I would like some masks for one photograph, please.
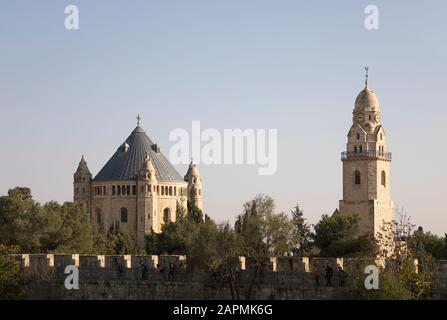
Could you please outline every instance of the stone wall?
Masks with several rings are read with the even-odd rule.
[[[433,290],[432,294],[435,299],[447,299],[447,260],[438,260],[435,264],[433,278]]]
[[[167,256],[141,256],[119,255],[115,256],[93,255],[54,255],[50,254],[32,255],[24,254],[16,257],[21,261],[21,267],[24,272],[30,271],[34,277],[27,287],[28,299],[197,299],[232,299],[232,294],[228,284],[212,274],[200,273],[193,273],[187,268],[193,257],[173,255]],[[239,257],[234,260],[239,266],[240,272],[236,286],[241,299],[275,299],[340,299],[352,297],[351,279],[350,275],[363,270],[365,266],[375,262],[365,259],[274,257],[264,260],[265,270],[261,277],[255,278],[256,259],[246,257]],[[434,298],[447,298],[447,261],[437,261],[434,277],[435,288],[433,294]],[[79,271],[79,289],[66,290],[64,283],[67,276],[64,272],[67,265],[76,265]],[[333,266],[334,274],[331,286],[326,286],[324,274],[324,270],[327,265]],[[321,268],[320,286],[316,285],[315,276],[313,270],[317,264]],[[174,263],[177,268],[173,279],[169,279],[169,263]],[[344,283],[338,275],[337,266],[342,267],[347,273]],[[148,269],[143,278],[142,264],[147,265]]]

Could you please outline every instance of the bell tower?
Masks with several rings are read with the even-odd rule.
[[[341,153],[341,159],[343,163],[343,199],[339,202],[340,215],[358,215],[360,219],[360,233],[365,234],[375,235],[382,230],[384,223],[391,223],[393,216],[393,204],[390,198],[390,173],[391,153],[387,152],[386,135],[381,122],[381,114],[376,94],[368,86],[368,67],[365,67],[366,73],[365,87],[357,96],[353,113],[353,123],[348,133],[346,151]]]
[[[197,165],[191,160],[188,170],[184,178],[185,181],[188,182],[187,192],[188,198],[198,209],[203,210],[202,197],[202,181]]]

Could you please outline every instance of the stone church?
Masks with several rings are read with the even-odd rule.
[[[366,68],[366,76],[365,87],[357,96],[353,113],[353,123],[348,134],[346,151],[342,153],[341,158],[343,165],[343,198],[339,204],[339,212],[343,215],[350,215],[357,214],[360,218],[360,232],[375,235],[383,230],[384,223],[391,223],[393,218],[393,204],[390,198],[390,173],[391,153],[387,152],[386,134],[381,122],[381,113],[377,96],[368,86],[368,68]]]
[[[74,202],[85,204],[94,227],[97,228],[99,224],[103,224],[106,229],[114,222],[119,222],[121,227],[130,232],[137,238],[139,245],[144,246],[144,237],[152,231],[159,233],[164,221],[175,221],[177,212],[187,212],[187,201],[191,201],[196,207],[202,210],[202,191],[201,178],[197,166],[192,161],[186,174],[183,178],[160,151],[160,147],[150,139],[140,125],[139,116],[137,126],[126,140],[117,149],[111,158],[93,179],[84,157],[83,156],[74,175]]]

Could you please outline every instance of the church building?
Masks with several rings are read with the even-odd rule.
[[[202,191],[201,178],[197,166],[192,161],[185,176],[181,176],[161,152],[159,146],[150,139],[140,125],[140,116],[137,125],[130,135],[117,149],[111,158],[93,179],[84,157],[83,156],[74,175],[74,203],[84,203],[91,218],[92,224],[96,229],[101,223],[107,230],[113,222],[119,222],[121,228],[128,231],[136,237],[140,246],[144,246],[144,237],[153,231],[159,233],[164,221],[175,221],[177,212],[187,213],[187,202],[191,201],[198,209],[202,210]]]
[[[383,230],[384,223],[391,223],[393,218],[393,204],[390,198],[390,173],[391,153],[387,152],[386,134],[381,122],[381,113],[377,96],[368,86],[368,68],[366,67],[366,76],[365,87],[357,96],[353,113],[353,123],[348,134],[346,151],[341,154],[341,159],[343,163],[343,198],[339,204],[339,212],[343,215],[358,215],[360,219],[360,233],[376,235]]]

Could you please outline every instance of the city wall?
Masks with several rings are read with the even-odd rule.
[[[218,274],[191,272],[189,266],[191,261],[190,257],[178,255],[160,256],[155,255],[145,256],[118,255],[114,256],[96,255],[82,255],[25,254],[16,256],[20,261],[22,271],[31,276],[26,288],[27,299],[184,299],[232,299],[232,293],[227,282],[219,279]],[[352,287],[352,274],[361,274],[366,266],[375,262],[362,259],[339,258],[272,257],[264,260],[265,270],[260,278],[255,272],[256,260],[248,257],[237,257],[235,259],[240,271],[236,285],[241,299],[292,299],[296,300],[307,299],[345,299],[354,298]],[[447,299],[447,260],[436,261],[433,279],[434,284],[433,299]],[[79,289],[67,290],[64,284],[68,275],[64,269],[71,264],[79,268]],[[335,270],[330,286],[326,286],[325,269],[328,264]],[[315,271],[318,265],[321,271],[320,286],[316,286]],[[173,279],[169,272],[170,262],[177,267]],[[347,273],[343,280],[338,274],[338,265]],[[143,273],[143,265],[147,266],[147,271]]]

